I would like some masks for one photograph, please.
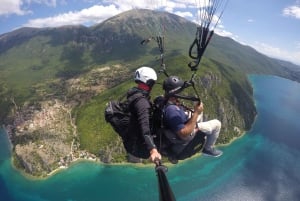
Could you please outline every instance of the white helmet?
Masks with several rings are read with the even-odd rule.
[[[138,68],[135,72],[135,75],[134,80],[137,82],[141,82],[146,84],[151,87],[152,87],[157,79],[157,75],[153,68],[143,66],[143,67]]]

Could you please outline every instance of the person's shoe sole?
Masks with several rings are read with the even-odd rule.
[[[201,153],[205,156],[215,157],[215,158],[219,157],[223,155],[223,152],[222,152],[218,155],[214,155],[208,154],[204,152]]]
[[[212,155],[205,153],[202,152],[203,155],[211,157],[219,157],[224,153],[222,153],[218,155]]]

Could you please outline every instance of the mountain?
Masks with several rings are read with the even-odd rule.
[[[298,78],[293,76],[294,72],[297,72],[297,67],[299,70],[299,66],[293,64],[289,62],[281,61],[277,59],[271,58],[262,54],[258,52],[254,49],[248,46],[243,45],[236,42],[233,39],[215,36],[214,37],[207,50],[206,54],[209,58],[213,59],[219,55],[221,59],[219,61],[223,63],[231,66],[235,68],[235,69],[239,69],[246,73],[251,74],[270,74],[279,76],[284,77],[288,79],[292,79],[299,82],[300,80],[298,76]]]
[[[154,37],[160,33],[164,35],[165,45],[164,61],[169,74],[179,75],[186,80],[190,79],[192,74],[187,65],[192,60],[187,57],[188,49],[195,36],[196,25],[185,19],[170,13],[145,10],[132,10],[115,16],[93,27],[75,26],[67,26],[56,28],[22,28],[0,36],[0,92],[1,96],[0,105],[1,110],[0,119],[4,124],[11,137],[14,148],[15,165],[29,173],[38,176],[44,176],[57,167],[67,165],[75,159],[83,157],[98,159],[105,162],[119,162],[125,160],[125,155],[120,140],[103,118],[104,105],[108,100],[120,97],[133,83],[131,77],[134,70],[140,65],[153,66],[158,72],[160,68],[160,54]],[[247,46],[242,45],[231,39],[219,36],[215,34],[205,53],[199,69],[194,80],[196,86],[205,105],[205,119],[218,118],[223,122],[222,134],[219,139],[218,143],[226,143],[250,129],[256,114],[253,96],[252,88],[247,78],[247,74],[271,74],[299,81],[299,67],[290,63],[270,58]],[[160,84],[156,84],[153,90],[153,97],[162,93]],[[152,39],[149,43],[141,45],[141,40]],[[158,83],[162,83],[164,76],[160,74]]]

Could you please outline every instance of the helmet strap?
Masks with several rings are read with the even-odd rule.
[[[144,90],[145,91],[149,91],[147,92],[151,91],[151,86],[150,88],[147,84],[140,82],[138,82],[138,88]]]

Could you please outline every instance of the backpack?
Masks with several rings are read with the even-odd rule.
[[[151,129],[152,133],[157,134],[158,130],[161,128],[163,128],[163,114],[165,103],[165,98],[162,96],[157,96],[153,101],[152,109],[151,120]]]
[[[137,90],[133,92],[128,92],[121,97],[120,99],[116,100],[112,100],[107,103],[105,108],[104,115],[106,122],[110,123],[116,133],[117,132],[123,139],[126,135],[127,131],[130,121],[130,116],[131,116],[129,108],[130,103],[137,100],[138,99],[144,97],[144,96],[145,95]],[[123,100],[124,99],[127,94],[127,99]]]
[[[151,121],[152,123],[151,130],[154,136],[155,136],[154,141],[159,151],[162,155],[168,156],[173,155],[173,153],[171,149],[172,144],[173,144],[166,134],[166,129],[164,126],[163,117],[164,119],[164,111],[168,104],[167,104],[166,100],[163,96],[159,96],[154,99],[152,109],[152,114]]]

